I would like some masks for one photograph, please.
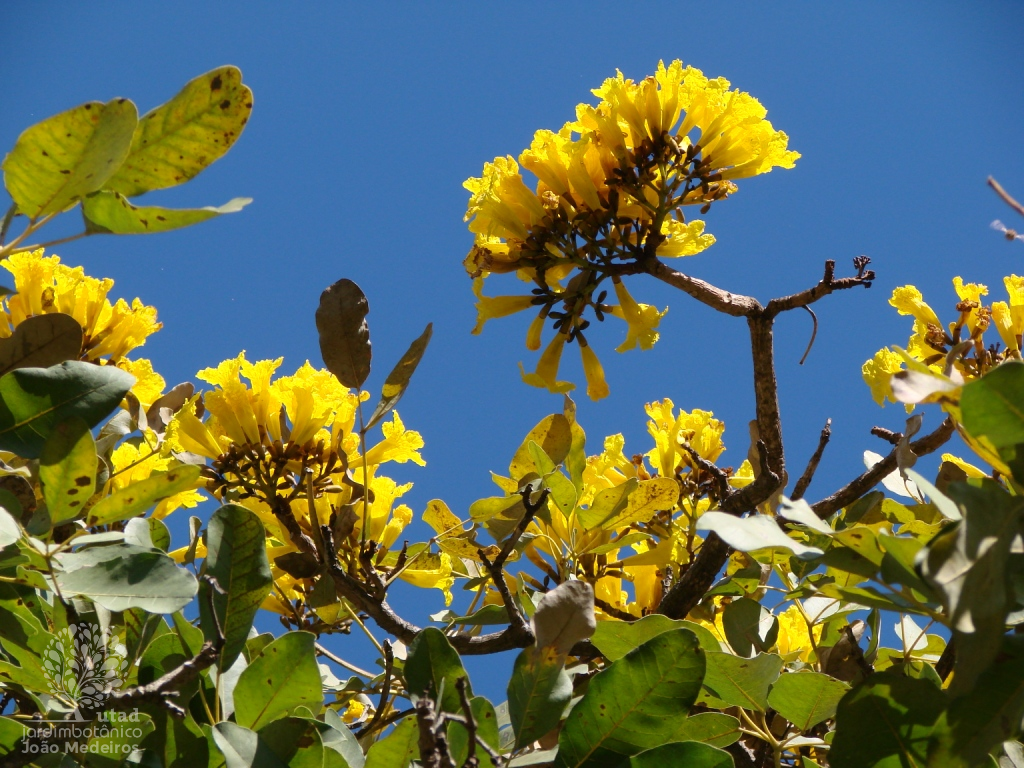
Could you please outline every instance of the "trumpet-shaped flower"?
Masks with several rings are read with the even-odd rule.
[[[162,327],[156,318],[156,308],[145,305],[136,297],[130,305],[121,298],[112,304],[107,296],[114,284],[110,279],[99,280],[85,275],[81,267],[72,268],[60,263],[59,256],[43,256],[43,249],[18,253],[8,257],[1,265],[14,276],[16,294],[4,297],[0,314],[0,337],[10,336],[18,325],[29,317],[50,313],[64,313],[75,319],[83,329],[82,360],[97,362],[104,360],[118,362],[134,349],[144,344],[147,337]]]
[[[715,242],[700,220],[687,221],[682,211],[687,204],[707,206],[736,192],[734,180],[793,166],[799,155],[789,149],[786,134],[771,127],[765,108],[751,95],[732,89],[726,79],[708,79],[698,70],[676,61],[667,66],[662,61],[655,74],[636,83],[619,72],[593,91],[600,103],[578,105],[575,119],[556,131],[539,130],[517,163],[510,155],[485,164],[482,175],[464,182],[471,194],[465,215],[476,241],[464,263],[474,282],[479,317],[473,333],[479,333],[486,320],[537,307],[538,314],[526,336],[529,350],[541,349],[541,324],[546,317],[554,320],[555,340],[547,346],[533,374],[523,374],[524,382],[560,393],[572,386],[557,379],[557,361],[566,342],[579,342],[590,395],[597,400],[608,392],[596,354],[588,349],[582,333],[590,323],[583,314],[591,310],[599,322],[608,314],[617,315],[629,323],[628,337],[617,351],[649,347],[658,336],[654,330],[665,313],[621,297],[619,264],[653,258],[697,255]],[[483,296],[480,280],[491,274],[512,272],[537,286],[530,296]],[[621,298],[618,307],[605,306],[600,283],[612,275]],[[536,179],[528,184],[524,170]]]

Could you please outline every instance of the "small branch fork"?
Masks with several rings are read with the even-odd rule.
[[[820,434],[818,445],[807,465],[804,472],[798,480],[791,495],[792,500],[802,499],[813,478],[831,436],[831,418],[828,418]]]
[[[477,749],[484,751],[495,765],[501,765],[501,756],[479,735],[468,694],[467,679],[461,676],[455,683],[463,715],[436,711],[434,702],[429,697],[422,697],[416,702],[415,711],[419,733],[420,762],[426,768],[477,768],[480,762],[477,753]],[[448,723],[459,723],[466,728],[468,747],[467,756],[460,767],[456,765],[450,751],[446,730]]]

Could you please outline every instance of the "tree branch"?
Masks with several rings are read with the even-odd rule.
[[[831,419],[828,418],[826,424],[820,433],[818,445],[807,465],[804,472],[798,480],[791,495],[791,500],[796,500],[801,499],[812,481],[821,459],[825,448],[830,439],[831,433]]]
[[[860,498],[869,491],[887,475],[897,469],[897,452],[895,448],[889,455],[833,494],[810,506],[820,518],[825,518]],[[933,432],[910,444],[910,448],[917,457],[930,454],[947,442],[955,430],[952,418],[948,417]]]
[[[1003,201],[1021,215],[1024,216],[1024,206],[1007,193],[1003,188],[993,177],[989,176],[987,180],[988,185],[998,194]]]

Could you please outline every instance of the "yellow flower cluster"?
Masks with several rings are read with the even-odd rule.
[[[173,459],[166,450],[161,450],[158,446],[158,437],[150,430],[144,430],[142,443],[125,442],[116,447],[112,452],[111,459],[113,470],[110,482],[110,493],[115,492],[132,484],[147,479],[155,472],[164,472],[179,466],[179,462]],[[158,503],[151,514],[154,519],[162,519],[178,508],[183,507],[191,509],[207,498],[196,490],[189,489],[165,498]]]
[[[112,304],[106,296],[115,283],[111,278],[100,280],[85,275],[81,267],[71,267],[61,264],[58,256],[43,256],[43,249],[11,255],[1,265],[13,275],[16,294],[4,297],[0,314],[0,338],[9,337],[17,326],[27,318],[48,313],[63,313],[71,316],[81,325],[84,335],[81,359],[96,362],[104,359],[117,362],[134,349],[144,344],[147,337],[161,328],[155,307],[145,305],[136,297],[130,306],[123,298]]]
[[[465,262],[478,298],[478,333],[486,320],[536,307],[540,313],[528,331],[527,348],[539,349],[542,324],[551,319],[557,333],[541,356],[535,373],[523,376],[527,383],[561,393],[574,386],[556,378],[564,343],[579,342],[590,397],[597,399],[608,395],[603,370],[583,334],[589,323],[581,317],[589,306],[599,321],[608,313],[627,322],[627,338],[617,349],[648,348],[658,339],[656,329],[664,312],[632,300],[620,278],[652,257],[677,257],[697,254],[715,242],[700,220],[687,221],[682,208],[696,204],[706,207],[736,191],[734,180],[769,172],[774,167],[792,168],[799,155],[787,148],[788,137],[765,120],[766,109],[751,95],[733,89],[725,78],[711,79],[677,60],[638,83],[625,78],[621,72],[593,91],[600,103],[578,105],[576,119],[557,132],[540,129],[517,163],[510,155],[484,165],[483,175],[464,182],[470,194],[466,216],[476,241]],[[481,280],[491,273],[511,272],[537,285],[530,296],[485,297]],[[606,306],[600,284],[611,278],[619,304]],[[538,179],[533,189],[525,181],[519,165]],[[562,282],[578,269],[579,273],[563,286]]]
[[[573,508],[550,498],[546,516],[536,518],[532,530],[537,534],[525,554],[537,565],[560,580],[573,576],[591,581],[598,601],[598,618],[609,618],[618,612],[640,617],[656,609],[661,600],[664,582],[671,572],[678,574],[702,541],[693,528],[698,517],[710,507],[708,476],[695,462],[687,447],[708,462],[716,461],[725,449],[722,439],[725,425],[708,411],[676,412],[671,399],[645,405],[655,447],[643,456],[627,457],[622,434],[605,437],[602,453],[586,458]],[[747,461],[729,477],[734,488],[753,482],[753,472]],[[632,585],[633,600],[623,588],[623,581]],[[554,562],[544,566],[540,554]],[[619,498],[629,490],[628,501]]]
[[[83,341],[79,359],[90,362],[113,364],[137,377],[132,391],[145,408],[157,399],[166,384],[147,359],[129,360],[126,356],[133,350],[143,345],[148,337],[163,326],[157,320],[157,310],[135,298],[130,305],[122,298],[113,303],[106,297],[115,283],[111,278],[98,279],[85,275],[83,268],[65,266],[56,255],[44,256],[42,249],[12,254],[1,264],[13,276],[15,294],[4,296],[0,304],[0,338],[10,337],[18,326],[28,318],[51,313],[61,313],[71,316],[83,329]]]
[[[426,464],[419,452],[424,443],[419,433],[406,429],[397,412],[382,426],[383,438],[361,455],[359,435],[353,431],[357,408],[369,394],[349,392],[329,371],[315,369],[307,362],[292,375],[273,378],[283,359],[248,362],[243,354],[197,373],[197,377],[215,387],[203,396],[208,417],[204,421],[198,411],[198,398],[191,399],[168,424],[166,443],[170,450],[190,452],[213,460],[212,468],[219,479],[210,484],[212,491],[253,509],[268,531],[267,548],[271,561],[297,549],[281,518],[291,515],[306,536],[312,532],[307,471],[314,488],[313,506],[322,525],[342,514],[352,516],[347,540],[335,542],[342,557],[362,540],[374,540],[385,549],[393,546],[414,515],[406,505],[394,503],[412,487],[377,473],[380,465],[388,462]],[[269,598],[266,607],[287,614],[287,602],[304,597],[304,579],[295,579],[274,565],[275,584],[279,595]],[[409,567],[401,576],[416,581],[418,571]],[[446,574],[438,574],[437,585],[452,573],[449,560]],[[418,584],[428,580],[420,573]]]
[[[886,400],[897,402],[892,387],[892,375],[908,368],[929,373],[958,385],[979,377],[995,366],[1008,359],[1021,359],[1022,335],[1024,331],[1024,278],[1011,274],[1003,279],[1009,301],[996,301],[986,306],[981,299],[988,295],[988,288],[982,284],[966,283],[958,276],[952,281],[959,301],[955,305],[957,319],[945,326],[917,288],[911,285],[896,288],[889,302],[902,315],[914,317],[914,329],[906,348],[883,348],[862,366],[862,374],[876,402],[883,405]],[[986,348],[984,334],[993,324],[1003,345],[1001,351],[996,344]]]

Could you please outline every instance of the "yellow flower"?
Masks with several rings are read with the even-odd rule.
[[[661,312],[655,307],[644,304],[638,304],[629,293],[622,281],[616,278],[614,282],[614,288],[620,304],[612,309],[612,314],[626,321],[628,326],[627,339],[615,350],[620,353],[635,348],[638,344],[642,350],[649,350],[657,341],[660,335],[656,330],[662,317],[667,313],[668,308]]]
[[[580,339],[578,345],[580,349],[585,376],[588,384],[587,393],[592,400],[603,399],[609,395],[609,390],[601,364],[591,346]]]
[[[143,442],[137,445],[130,442],[121,443],[112,451],[111,460],[113,467],[109,483],[111,492],[120,490],[149,477],[155,472],[164,472],[181,465],[178,461],[156,449],[157,437],[151,430],[146,430],[143,436]],[[162,519],[179,507],[193,508],[207,498],[196,489],[188,489],[161,500],[154,509],[151,516],[157,519]]]
[[[0,337],[10,336],[14,328],[28,317],[55,312],[67,314],[74,318],[83,328],[82,360],[97,362],[103,359],[117,362],[134,349],[144,344],[147,337],[163,327],[156,319],[156,308],[144,305],[137,297],[130,305],[121,298],[114,305],[106,298],[115,281],[108,279],[100,280],[85,275],[81,267],[72,268],[62,264],[58,256],[43,257],[43,250],[15,253],[1,263],[14,277],[16,294],[4,297],[0,317]]]
[[[454,577],[452,571],[452,563],[450,555],[444,552],[437,554],[425,552],[417,556],[410,557],[411,565],[400,572],[400,578],[409,583],[422,588],[436,588],[441,590],[444,596],[446,606],[450,605],[452,600],[451,588],[454,584]]]
[[[649,417],[648,431],[655,440],[656,447],[647,454],[653,467],[663,476],[672,477],[679,465],[692,467],[692,460],[689,454],[681,445],[685,442],[705,460],[715,462],[725,449],[721,439],[725,426],[723,422],[714,418],[711,412],[696,409],[691,412],[681,411],[678,417],[673,416],[674,403],[668,398],[662,401],[646,404],[645,409]]]
[[[710,234],[704,234],[705,223],[699,220],[695,220],[688,223],[681,222],[675,219],[667,219],[662,226],[662,233],[667,239],[657,247],[657,255],[665,257],[678,257],[694,255],[702,252],[715,243],[715,237]]]
[[[144,358],[133,360],[122,358],[115,363],[117,367],[128,372],[136,378],[131,391],[139,401],[145,411],[152,405],[162,394],[166,383],[163,377],[153,369],[152,362]]]
[[[482,330],[486,321],[492,319],[508,316],[515,313],[529,309],[533,306],[533,296],[527,295],[514,296],[516,295],[489,297],[483,295],[483,278],[477,277],[473,283],[473,290],[478,299],[476,306],[478,314],[477,321],[472,333],[479,334]]]
[[[895,289],[889,302],[902,315],[911,315],[926,326],[930,325],[942,328],[941,323],[934,311],[924,302],[922,294],[915,286],[907,285]]]
[[[546,389],[555,393],[564,393],[573,390],[576,386],[570,382],[556,380],[560,364],[561,356],[568,335],[563,333],[557,333],[542,354],[538,362],[535,372],[526,374],[520,362],[520,368],[522,380],[529,385]]]
[[[893,394],[891,386],[891,376],[902,369],[903,360],[901,356],[886,348],[878,351],[872,359],[865,362],[862,368],[862,375],[871,390],[872,396],[877,404],[884,406],[885,401],[897,402]]]
[[[785,658],[791,656],[806,663],[810,661],[814,652],[814,645],[821,637],[824,626],[819,624],[814,626],[814,644],[808,630],[807,623],[797,606],[791,605],[777,616],[779,624],[779,632],[776,646],[777,652]]]

